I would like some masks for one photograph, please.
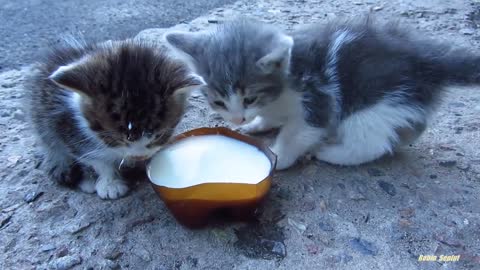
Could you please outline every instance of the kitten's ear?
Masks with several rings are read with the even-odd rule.
[[[193,74],[190,74],[184,86],[174,91],[173,96],[177,101],[183,101],[190,95],[192,91],[201,87],[207,84],[202,77],[196,74],[192,73]]]
[[[195,59],[198,55],[202,53],[204,40],[205,36],[205,33],[199,32],[191,33],[193,32],[167,32],[163,37],[169,47],[175,50],[175,51],[183,53]]]
[[[59,67],[58,69],[49,76],[49,79],[59,86],[76,92],[80,94],[86,96],[90,95],[88,84],[89,86],[89,80],[85,69],[84,64],[78,63],[73,63],[68,65]]]
[[[282,35],[277,42],[278,42],[277,46],[268,54],[264,56],[256,62],[257,67],[265,74],[269,74],[279,72],[283,72],[287,73],[289,67],[291,55],[291,51],[294,44],[293,38],[286,35]]]

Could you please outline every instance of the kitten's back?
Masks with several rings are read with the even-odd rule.
[[[437,101],[443,87],[450,84],[480,84],[480,57],[464,49],[457,49],[448,44],[420,37],[406,27],[396,23],[390,23],[384,24],[366,19],[345,21],[341,20],[333,21],[328,24],[309,26],[293,32],[295,44],[292,54],[292,64],[291,71],[294,76],[301,77],[306,72],[317,76],[321,83],[331,83],[338,84],[342,97],[342,110],[348,114],[369,106],[389,96],[403,97],[411,102],[426,106],[432,105]]]

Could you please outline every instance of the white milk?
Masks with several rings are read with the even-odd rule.
[[[248,144],[222,135],[205,135],[203,136],[196,136],[184,139],[166,148],[157,154],[152,160],[150,164],[150,177],[154,184],[172,188],[182,188],[203,183],[245,183],[256,184],[268,176],[271,166],[270,162],[266,155],[254,146]]]

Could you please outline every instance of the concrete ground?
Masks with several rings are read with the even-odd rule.
[[[293,269],[480,269],[480,88],[452,88],[425,134],[417,142],[396,155],[367,165],[355,167],[339,167],[313,161],[305,161],[288,171],[275,174],[273,186],[256,223],[216,224],[202,230],[189,230],[177,224],[163,204],[158,200],[149,184],[138,175],[136,187],[127,197],[113,201],[104,201],[95,196],[63,188],[52,183],[35,165],[42,156],[35,151],[35,143],[20,106],[23,95],[22,82],[29,68],[4,71],[0,76],[0,144],[0,213],[0,269]],[[423,31],[426,35],[478,50],[480,43],[480,5],[479,1],[408,0],[374,1],[261,0],[254,3],[241,1],[220,8],[180,27],[192,30],[204,29],[213,23],[240,14],[248,14],[289,29],[305,23],[321,21],[338,16],[356,16],[371,11],[378,20],[394,19]],[[202,97],[195,95],[179,130],[224,123],[209,111]],[[166,29],[149,29],[140,33],[139,38],[157,39]],[[458,261],[444,263],[439,259],[449,255],[460,256]],[[421,255],[439,257],[434,262],[418,261]]]
[[[49,44],[58,40],[59,35],[68,33],[81,34],[90,40],[121,39],[134,35],[143,29],[154,27],[170,27],[182,21],[189,21],[205,13],[210,9],[234,2],[234,0],[202,0],[188,1],[166,0],[79,0],[75,1],[33,0],[0,0],[0,34],[2,42],[0,44],[0,70],[6,70],[13,67],[17,68],[30,63],[38,56],[38,51]]]

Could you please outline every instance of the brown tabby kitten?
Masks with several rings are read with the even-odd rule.
[[[170,137],[175,127],[182,117],[188,91],[203,84],[202,79],[191,73],[185,65],[168,57],[163,49],[155,45],[133,40],[88,44],[82,41],[69,39],[53,49],[43,62],[39,63],[36,70],[29,80],[28,89],[30,96],[28,107],[33,127],[45,151],[46,157],[44,164],[50,177],[58,182],[71,186],[78,183],[80,188],[86,192],[96,192],[102,198],[114,199],[127,194],[128,186],[120,177],[117,170],[120,162],[147,159],[160,149]],[[84,173],[86,168],[93,168],[99,178],[93,180]]]

